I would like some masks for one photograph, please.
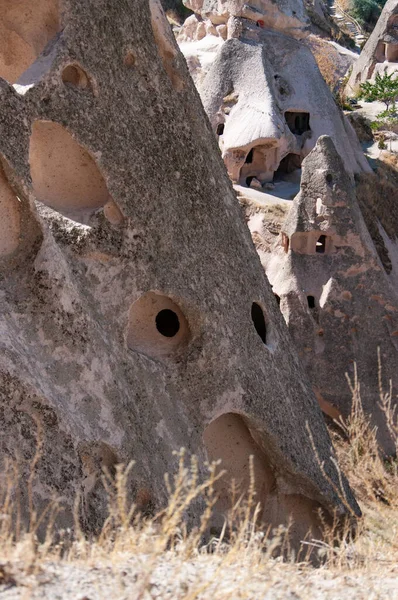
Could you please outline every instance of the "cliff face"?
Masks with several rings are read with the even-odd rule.
[[[391,73],[398,70],[398,4],[397,0],[388,0],[384,7],[375,27],[364,47],[359,58],[354,65],[348,82],[346,90],[350,96],[358,92],[360,84],[368,80],[374,79],[377,73]]]
[[[34,455],[37,426],[41,430],[42,450],[34,486],[34,501],[44,504],[54,491],[65,499],[64,525],[70,522],[75,493],[82,493],[81,518],[86,527],[94,530],[106,513],[98,477],[104,465],[112,472],[118,462],[137,461],[131,492],[138,502],[145,497],[146,508],[162,506],[167,495],[163,474],[176,468],[175,451],[182,447],[198,455],[200,475],[205,476],[205,458],[224,458],[234,476],[247,484],[249,455],[253,453],[264,523],[286,522],[290,514],[298,516],[297,540],[310,525],[316,530],[315,506],[343,516],[348,511],[338,495],[339,475],[331,459],[331,444],[317,403],[302,369],[242,217],[207,118],[159,3],[153,1],[63,0],[58,12],[59,31],[14,85],[0,80],[1,108],[0,128],[2,237],[0,302],[1,458],[19,453],[27,461]],[[228,480],[222,480],[219,511],[226,509]],[[355,512],[360,512],[345,481],[344,495]],[[313,435],[317,457],[307,431]]]

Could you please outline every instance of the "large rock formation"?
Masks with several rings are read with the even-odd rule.
[[[353,67],[347,86],[347,92],[352,95],[358,92],[360,84],[368,80],[373,80],[377,73],[390,73],[398,71],[398,0],[388,0],[371,35],[365,45],[357,62]]]
[[[194,77],[206,111],[218,138],[225,164],[232,180],[237,183],[250,186],[254,177],[256,185],[260,187],[279,179],[300,168],[303,159],[314,147],[319,135],[328,135],[333,139],[349,173],[355,173],[370,170],[352,127],[338,108],[310,50],[302,41],[292,36],[290,29],[277,19],[264,22],[248,17],[235,16],[230,18],[225,33],[226,41],[215,37],[210,30],[202,40],[182,43],[182,48]],[[210,61],[202,58],[206,40],[214,42],[207,47],[211,55]],[[180,34],[179,39],[184,40],[192,33],[189,25]],[[275,3],[275,10],[283,4]],[[207,12],[208,17],[212,19],[212,13]]]
[[[183,0],[186,7],[194,11],[200,20],[208,20],[214,25],[227,24],[230,19],[248,19],[259,24],[259,26],[271,27],[301,37],[305,34],[306,29],[309,24],[309,20],[303,0],[284,0],[276,2],[273,0],[252,0],[249,4],[244,0]]]
[[[0,130],[1,179],[0,396],[0,457],[19,457],[24,465],[34,458],[38,430],[42,429],[41,457],[36,466],[34,501],[42,506],[54,492],[61,496],[66,508],[59,521],[68,525],[76,492],[82,493],[81,518],[87,528],[96,529],[106,513],[97,477],[105,465],[111,472],[116,463],[137,460],[131,494],[149,510],[165,503],[167,495],[163,474],[176,468],[175,450],[184,447],[198,456],[201,476],[205,476],[204,459],[222,458],[230,474],[247,486],[249,454],[255,457],[257,497],[263,508],[262,521],[273,524],[296,518],[298,540],[311,525],[317,531],[316,507],[341,516],[360,514],[346,481],[337,471],[327,430],[253,245],[219,153],[217,143],[158,0],[62,0],[54,18],[57,32],[40,55],[40,44],[32,46],[36,59],[25,72],[26,60],[4,67],[0,74],[12,81],[0,80],[1,107]],[[42,40],[48,35],[47,20],[36,19],[29,39]],[[219,513],[228,506],[228,477],[220,482]],[[24,487],[20,493],[25,508],[28,503]],[[22,1],[16,8],[23,12],[29,3]]]
[[[352,403],[352,396],[348,385],[344,383],[346,372],[353,383],[357,372],[362,403],[366,413],[377,427],[381,444],[388,454],[396,451],[390,436],[385,413],[381,408],[380,381],[386,394],[391,380],[393,404],[396,397],[398,386],[397,362],[398,356],[398,296],[378,256],[356,200],[354,184],[344,169],[343,162],[330,138],[321,137],[316,147],[304,161],[300,193],[294,200],[286,220],[277,239],[265,248],[261,225],[256,227],[258,248],[263,264],[304,365],[308,373],[321,406],[332,417],[349,414]],[[378,370],[378,352],[380,352],[380,374]]]

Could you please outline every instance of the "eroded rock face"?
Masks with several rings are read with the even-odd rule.
[[[353,67],[347,86],[347,92],[352,95],[358,92],[360,84],[368,80],[374,80],[377,73],[382,74],[386,72],[390,74],[398,70],[398,4],[397,0],[388,0],[371,35],[365,45],[358,60]]]
[[[14,0],[10,2],[6,0],[1,0],[0,5],[1,22],[0,27],[0,76],[13,83],[18,80],[19,76],[32,64],[59,30],[60,26],[58,0],[40,0],[40,2],[33,2],[29,0]]]
[[[340,414],[346,416],[351,412],[352,396],[348,385],[344,385],[345,373],[354,382],[357,373],[364,410],[378,428],[380,443],[387,453],[396,451],[386,424],[386,416],[380,405],[378,357],[380,351],[381,379],[385,393],[389,391],[389,381],[392,381],[392,397],[395,402],[398,383],[396,367],[398,355],[398,300],[395,289],[381,263],[356,201],[354,184],[348,175],[331,139],[321,136],[316,147],[304,161],[301,191],[295,199],[277,240],[267,253],[261,250],[261,235],[258,243],[261,258],[274,291],[278,297],[281,309],[319,401],[325,412],[335,418]]]
[[[360,514],[345,479],[343,495],[338,496],[339,475],[331,459],[333,452],[318,404],[307,381],[245,225],[212,132],[183,59],[171,36],[159,4],[155,1],[65,0],[62,4],[62,31],[14,85],[1,80],[0,154],[5,165],[0,194],[0,206],[10,237],[2,247],[0,301],[0,457],[21,455],[25,462],[33,458],[39,429],[43,444],[34,485],[34,501],[42,507],[55,491],[66,507],[58,522],[69,525],[75,494],[81,493],[80,517],[86,529],[98,529],[107,511],[98,478],[104,465],[112,474],[117,463],[137,460],[130,494],[155,509],[167,501],[164,473],[177,467],[175,451],[182,447],[198,455],[201,476],[205,476],[205,459],[223,457],[245,489],[249,455],[254,452],[259,478],[257,500],[262,503],[264,524],[287,522],[291,513],[299,519],[296,542],[310,526],[316,532],[319,524],[314,511],[319,505],[329,514]],[[221,486],[222,498],[227,497],[228,477]]]
[[[276,20],[266,25],[240,16],[229,19],[226,41],[218,39],[211,31],[205,32],[203,40],[181,43],[181,47],[193,75],[205,108],[218,139],[223,158],[232,181],[241,185],[251,186],[253,182],[260,187],[278,180],[299,169],[302,161],[314,147],[319,136],[326,134],[332,138],[349,172],[354,173],[370,170],[351,125],[337,107],[331,93],[320,72],[312,53],[304,43],[292,36],[288,29],[280,31]]]

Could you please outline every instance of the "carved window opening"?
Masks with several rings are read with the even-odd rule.
[[[260,305],[254,302],[252,305],[251,314],[252,320],[257,333],[265,345],[267,342],[267,336],[266,323],[263,310]]]
[[[385,56],[388,62],[392,62],[394,63],[398,62],[398,44],[394,43],[387,43],[389,44],[385,44]]]
[[[326,249],[326,237],[325,235],[321,235],[316,243],[316,253],[320,253],[321,254],[325,253]]]
[[[311,130],[310,127],[310,113],[306,112],[300,112],[287,111],[285,114],[285,119],[290,130],[293,134],[297,135],[301,135],[306,132]]]
[[[316,308],[315,297],[311,295],[308,295],[307,298],[308,308],[311,310]]]

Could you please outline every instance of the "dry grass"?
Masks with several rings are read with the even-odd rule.
[[[317,63],[319,69],[323,77],[329,88],[334,91],[339,82],[340,76],[340,71],[338,66],[340,58],[338,53],[330,44],[315,36],[311,36],[310,41],[310,46],[314,57]]]
[[[58,508],[55,502],[47,510],[48,525],[46,538],[39,543],[36,534],[41,518],[33,511],[30,526],[24,532],[19,521],[15,492],[18,487],[18,469],[10,462],[5,470],[0,501],[0,593],[3,598],[72,598],[76,599],[115,598],[188,600],[201,599],[223,600],[235,598],[339,598],[343,593],[346,598],[392,598],[398,583],[397,571],[398,547],[398,478],[396,461],[383,459],[378,447],[376,435],[362,409],[359,381],[350,382],[353,398],[351,417],[344,422],[333,424],[331,431],[341,464],[363,508],[364,516],[356,539],[336,544],[336,529],[325,530],[324,541],[310,541],[309,548],[320,553],[326,562],[317,570],[304,560],[299,563],[275,558],[275,551],[286,543],[286,529],[265,534],[256,527],[257,507],[253,480],[245,502],[234,490],[232,505],[221,536],[212,539],[206,534],[216,498],[213,486],[221,473],[219,465],[211,463],[207,481],[200,482],[196,457],[189,458],[181,450],[179,470],[174,477],[167,479],[170,500],[168,506],[153,518],[145,520],[127,500],[127,482],[134,465],[118,466],[114,479],[105,471],[103,481],[108,497],[109,514],[100,535],[89,541],[81,532],[77,518],[74,532],[64,532],[55,539],[52,525]],[[380,402],[387,416],[391,433],[398,442],[398,427],[390,390],[383,392],[380,372]],[[187,531],[186,515],[200,497],[203,501],[203,509],[196,523]],[[40,456],[40,438],[34,464]]]

